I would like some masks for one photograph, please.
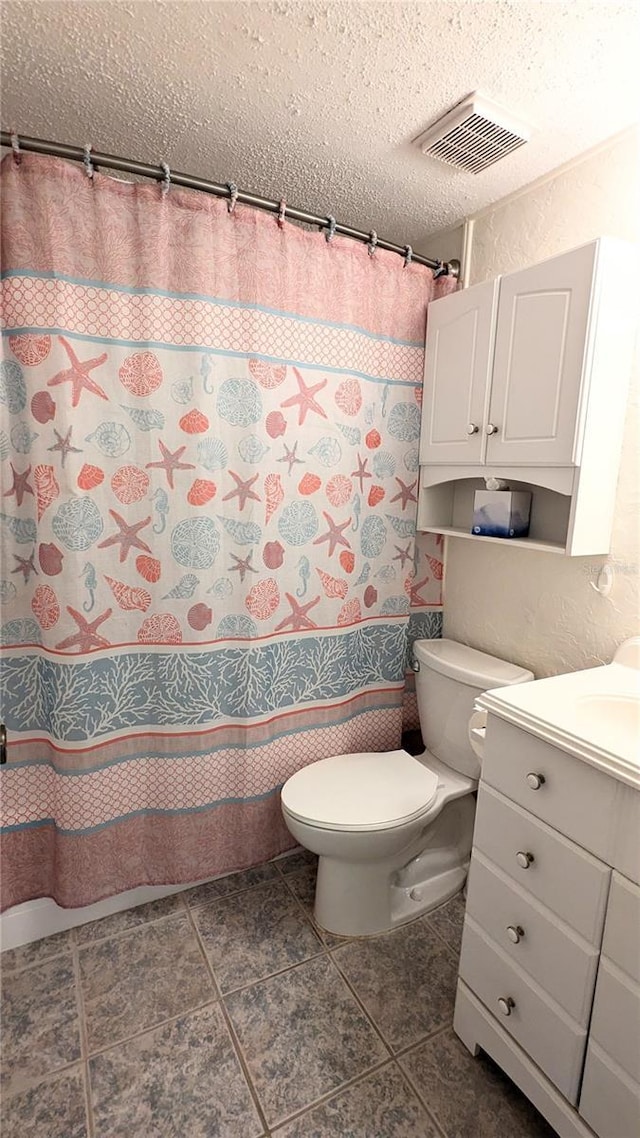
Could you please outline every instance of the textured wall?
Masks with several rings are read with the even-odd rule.
[[[449,538],[446,565],[444,635],[530,667],[541,677],[609,661],[616,646],[625,638],[640,633],[639,542],[640,485],[638,415],[638,359],[636,355],[626,423],[610,557],[570,558],[512,547]],[[500,203],[476,219],[470,281],[471,285],[521,268],[605,234],[638,241],[639,232],[638,136],[628,133],[598,152],[511,200]],[[610,596],[602,597],[591,586],[607,559],[616,572]]]
[[[455,259],[461,260],[462,256],[464,229],[462,224],[429,236],[420,241],[415,247],[415,251],[427,257],[448,261]]]

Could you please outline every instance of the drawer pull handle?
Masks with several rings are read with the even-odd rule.
[[[507,927],[506,931],[509,938],[514,944],[518,944],[525,934],[521,926],[515,926],[511,925]]]
[[[519,866],[524,869],[528,869],[534,861],[534,856],[531,852],[518,851],[516,854],[516,859]]]
[[[526,776],[526,780],[529,787],[533,790],[538,790],[544,785],[546,780],[543,774],[533,772],[529,772]]]
[[[502,997],[498,999],[498,1005],[503,1015],[510,1016],[515,1006],[515,1001],[510,997]]]

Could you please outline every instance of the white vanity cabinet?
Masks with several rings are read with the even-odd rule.
[[[470,871],[454,1023],[455,1030],[472,1053],[483,1048],[509,1074],[563,1138],[638,1138],[640,1123],[640,789],[489,712]]]
[[[484,478],[492,475],[507,480],[511,489],[531,490],[533,497],[530,536],[518,543],[575,555],[608,553],[610,532],[636,320],[634,268],[629,246],[614,239],[602,238],[534,266],[433,301],[428,311],[420,453],[420,490],[417,528],[480,540],[503,540],[470,534],[474,490],[484,488]]]
[[[640,1135],[640,888],[614,872],[601,955],[580,1100],[580,1113],[600,1138],[618,1138],[623,1135]]]

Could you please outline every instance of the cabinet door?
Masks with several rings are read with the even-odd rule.
[[[572,465],[578,461],[579,421],[582,410],[582,391],[597,242],[592,243],[527,269],[501,278],[496,333],[493,375],[487,431],[494,430],[488,437],[486,460],[490,464],[531,465]]]
[[[492,358],[494,320],[498,281],[490,281],[445,297],[432,303],[428,308],[420,458],[421,463],[471,464],[483,462],[486,439],[483,428],[486,418],[487,397]]]

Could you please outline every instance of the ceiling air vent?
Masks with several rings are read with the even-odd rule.
[[[496,104],[475,92],[455,107],[414,140],[424,154],[473,173],[478,173],[501,159],[528,141],[531,135],[530,127]]]

